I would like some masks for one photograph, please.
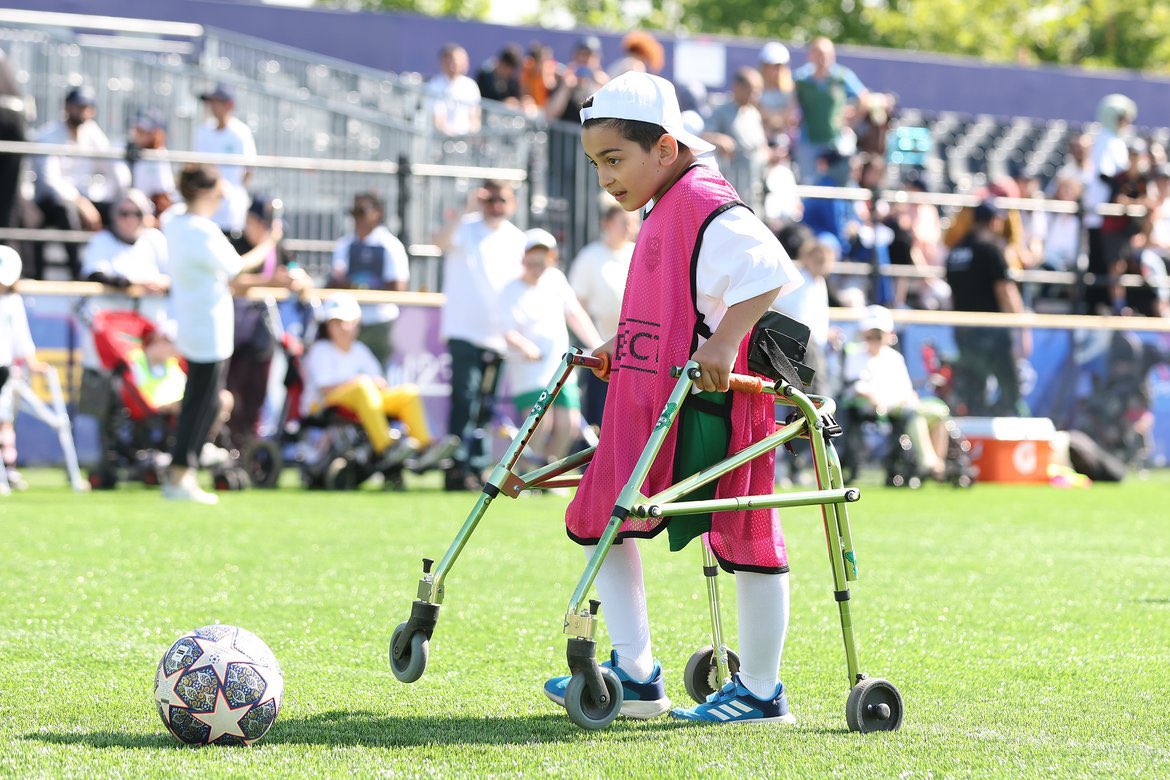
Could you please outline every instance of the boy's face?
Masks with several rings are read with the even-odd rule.
[[[586,155],[597,171],[599,185],[613,196],[625,211],[638,211],[652,198],[657,199],[671,182],[674,174],[672,167],[678,158],[678,145],[670,135],[664,135],[648,152],[635,142],[625,138],[614,128],[602,125],[583,128],[582,143]]]
[[[550,266],[553,255],[549,248],[538,246],[527,250],[524,254],[522,262],[525,274],[532,278],[539,278],[545,269]]]

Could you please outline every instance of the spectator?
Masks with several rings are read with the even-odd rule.
[[[787,135],[780,135],[775,144],[770,146],[767,165],[764,172],[763,187],[763,220],[774,233],[786,223],[800,221],[803,217],[803,205],[798,194],[796,178],[792,170],[790,157],[791,141]]]
[[[642,30],[634,30],[626,35],[621,42],[625,55],[606,69],[610,79],[629,71],[647,72],[653,74],[659,74],[665,63],[665,51],[661,43],[651,34]]]
[[[348,294],[338,294],[325,302],[322,314],[323,337],[314,342],[304,358],[305,394],[302,400],[302,412],[307,415],[319,412],[326,406],[336,406],[351,412],[357,417],[370,442],[376,471],[385,471],[408,459],[414,459],[407,464],[416,471],[425,471],[452,454],[458,445],[457,437],[438,439],[432,436],[418,388],[413,385],[388,386],[381,368],[372,353],[356,339],[361,312],[356,300]],[[401,421],[407,438],[406,453],[391,446],[395,441],[387,417]]]
[[[132,147],[128,151],[128,157],[135,157],[131,168],[133,186],[142,192],[152,201],[154,214],[163,214],[177,199],[173,170],[170,162],[162,160],[149,160],[138,158],[134,150],[148,149],[158,151],[165,151],[167,126],[162,114],[155,112],[140,113],[134,122]]]
[[[769,145],[777,145],[781,136],[787,136],[795,117],[795,86],[790,66],[790,53],[784,45],[773,40],[764,45],[758,55],[758,66],[762,81],[762,90],[759,97],[758,103]]]
[[[34,165],[36,172],[35,202],[44,217],[44,226],[67,230],[100,230],[111,205],[130,184],[130,173],[124,162],[118,160],[49,155],[36,158]],[[36,138],[39,143],[69,145],[79,152],[112,150],[112,146],[96,120],[96,104],[93,91],[86,86],[70,88],[65,99],[65,119],[43,129]],[[80,244],[66,242],[65,247],[71,278],[76,280],[80,275]],[[45,270],[44,243],[38,242],[35,246],[32,278],[43,278]]]
[[[584,246],[570,265],[569,280],[574,292],[604,340],[617,334],[621,302],[630,265],[639,221],[636,214],[627,212],[607,195],[608,202],[601,215],[601,238]],[[584,417],[589,424],[600,425],[608,384],[587,371],[585,377]]]
[[[1031,332],[1026,328],[1020,330],[1017,344],[1013,346],[1012,330],[1004,328],[962,326],[954,329],[959,355],[955,368],[954,390],[960,413],[973,416],[1014,416],[1018,414],[1021,399],[1016,364],[1016,358],[1025,358],[1031,353]],[[1023,313],[1024,307],[1017,287],[1008,274],[1008,266],[1001,243],[1004,213],[989,199],[974,208],[972,228],[964,239],[949,252],[946,267],[946,279],[952,291],[954,309],[958,311]],[[991,376],[996,379],[998,390],[997,398],[988,402],[988,380]]]
[[[227,368],[226,385],[235,402],[227,425],[233,446],[242,450],[255,438],[268,389],[269,373],[277,345],[276,334],[271,318],[280,315],[273,311],[267,301],[248,299],[245,294],[252,287],[271,287],[288,289],[299,294],[311,286],[311,282],[284,244],[273,239],[282,206],[281,201],[259,194],[254,198],[247,214],[242,239],[237,248],[245,253],[263,245],[270,247],[255,271],[239,273],[231,282],[234,311],[234,348]]]
[[[524,61],[520,77],[522,99],[526,104],[526,109],[534,113],[541,113],[559,84],[561,67],[557,62],[550,46],[539,41],[534,41],[530,46],[529,51]]]
[[[516,109],[521,108],[521,87],[519,78],[521,70],[522,52],[517,44],[507,44],[497,56],[484,64],[477,74],[476,82],[481,98],[504,103]]]
[[[545,230],[536,229],[527,231],[521,275],[506,285],[501,292],[498,304],[503,319],[504,337],[508,347],[507,372],[517,414],[525,417],[558,369],[563,355],[570,349],[568,324],[589,353],[604,341],[577,298],[564,275],[556,266],[558,252],[555,238]],[[550,463],[565,457],[574,437],[581,428],[580,395],[576,379],[577,372],[572,372],[556,397],[532,444],[532,452]]]
[[[442,314],[441,334],[451,355],[451,399],[447,430],[463,441],[454,466],[446,473],[446,490],[479,489],[481,483],[475,470],[485,464],[486,448],[481,431],[493,417],[496,391],[505,343],[496,310],[500,289],[520,275],[526,235],[508,220],[515,208],[514,190],[509,183],[490,180],[471,193],[463,214],[453,212],[433,241],[445,255],[443,289],[446,299]]]
[[[1068,143],[1063,164],[1053,177],[1046,190],[1047,196],[1054,197],[1055,190],[1057,181],[1067,178],[1075,178],[1079,183],[1081,188],[1086,187],[1092,176],[1090,152],[1092,147],[1092,137],[1085,132],[1072,138]]]
[[[1048,270],[1071,271],[1076,269],[1078,254],[1081,247],[1081,219],[1077,213],[1050,213],[1048,217],[1048,227],[1045,234],[1042,257],[1042,266]],[[1076,173],[1062,176],[1054,180],[1053,198],[1057,200],[1076,202],[1080,200],[1082,188],[1082,180]]]
[[[481,94],[476,82],[467,76],[468,68],[468,56],[466,50],[457,44],[449,43],[440,48],[439,57],[440,72],[426,84],[426,93],[433,102],[433,119],[436,130],[444,136],[466,136],[478,133],[481,126]]]
[[[26,141],[25,132],[26,103],[15,73],[4,50],[0,48],[0,141]],[[0,153],[0,229],[17,226],[17,204],[19,200],[22,155],[18,153]]]
[[[241,272],[259,267],[283,235],[278,221],[270,237],[241,257],[211,218],[217,213],[224,199],[223,180],[214,167],[194,165],[184,169],[179,178],[179,191],[187,205],[186,213],[172,217],[164,226],[172,278],[171,303],[177,326],[177,348],[187,362],[188,380],[181,406],[172,453],[172,464],[163,485],[164,498],[208,504],[218,503],[217,497],[202,490],[196,482],[194,470],[199,464],[199,455],[209,439],[213,424],[221,412],[221,392],[224,388],[228,361],[234,349],[234,314],[229,282]]]
[[[545,107],[545,116],[550,120],[557,120],[578,123],[581,106],[587,98],[608,81],[609,77],[600,66],[601,43],[595,36],[586,36],[578,41],[573,51],[572,57],[560,75],[560,81]]]
[[[211,91],[199,95],[210,115],[207,122],[197,127],[195,135],[194,151],[202,153],[236,155],[248,158],[255,157],[256,149],[252,131],[245,123],[234,115],[235,95],[226,84],[218,83]],[[225,234],[236,239],[241,237],[251,199],[246,188],[252,171],[244,164],[226,164],[218,166],[224,196],[218,209],[211,218]]]
[[[804,203],[802,221],[815,234],[832,234],[843,248],[850,246],[858,226],[858,217],[852,201],[834,198],[806,198]],[[823,150],[816,162],[819,175],[810,183],[820,186],[832,186],[836,184],[835,176],[832,171],[841,164],[843,158],[834,148],[830,147]]]
[[[800,138],[796,158],[801,183],[810,183],[818,176],[817,159],[827,150],[835,150],[842,158],[830,171],[835,182],[840,185],[847,181],[848,159],[856,149],[856,138],[850,129],[856,108],[865,106],[868,96],[867,90],[852,70],[836,63],[835,45],[828,38],[820,37],[813,40],[808,51],[809,62],[797,69],[793,75],[796,96],[801,112]]]
[[[816,236],[804,225],[793,223],[782,228],[778,235],[781,244],[794,260],[803,280],[792,292],[777,297],[771,308],[784,313],[808,326],[810,334],[804,362],[816,372],[811,392],[829,395],[829,375],[826,357],[830,338],[829,294],[827,281],[840,254],[841,248],[835,237],[829,233]]]
[[[1150,317],[1170,317],[1170,277],[1165,259],[1149,245],[1149,236],[1153,221],[1148,218],[1143,221],[1143,228],[1130,239],[1130,243],[1118,261],[1117,273],[1139,276],[1143,283],[1136,286],[1118,287],[1115,291],[1114,309],[1124,315],[1136,315]]]
[[[351,213],[355,232],[339,239],[335,246],[327,287],[401,291],[406,290],[409,277],[409,260],[405,247],[385,226],[386,208],[384,199],[375,192],[369,191],[355,194]],[[399,312],[397,306],[391,303],[363,305],[359,340],[371,350],[384,370],[390,354],[390,329]]]
[[[1151,228],[1150,243],[1151,247],[1165,257],[1170,256],[1170,164],[1161,164],[1154,169],[1151,184],[1151,195],[1154,199],[1153,216],[1153,224]]]
[[[9,247],[0,245],[0,391],[4,387],[11,374],[12,367],[15,361],[22,360],[30,371],[42,373],[52,369],[38,359],[28,322],[22,296],[13,289],[22,274],[22,262],[18,253]],[[0,417],[0,455],[3,459],[10,486],[19,490],[27,488],[27,484],[15,469],[17,452],[11,408],[4,408]]]
[[[1121,94],[1110,94],[1101,99],[1097,108],[1097,118],[1101,128],[1093,144],[1089,157],[1089,176],[1083,194],[1084,224],[1088,232],[1088,271],[1096,276],[1099,282],[1086,289],[1083,304],[1089,314],[1109,312],[1112,303],[1109,285],[1105,282],[1127,239],[1120,222],[1112,222],[1107,226],[1104,218],[1097,210],[1102,204],[1115,202],[1121,181],[1129,168],[1129,152],[1121,135],[1137,116],[1137,106],[1131,99]]]
[[[737,71],[733,80],[731,99],[714,109],[706,123],[702,137],[715,145],[720,169],[747,205],[756,213],[762,209],[763,168],[767,160],[768,149],[763,120],[757,106],[763,83],[759,74],[754,68],[744,67]]]
[[[83,279],[121,288],[138,283],[149,293],[165,293],[169,288],[169,280],[166,275],[167,261],[166,239],[160,231],[146,225],[147,219],[153,216],[153,206],[141,191],[130,188],[115,205],[111,213],[110,226],[94,234],[86,246],[85,259],[81,272]]]

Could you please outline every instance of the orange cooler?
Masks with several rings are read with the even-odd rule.
[[[1055,434],[1055,426],[1049,418],[981,417],[968,417],[955,419],[963,435],[972,443],[972,460],[979,471],[978,480],[986,482],[1047,483],[1052,441]]]

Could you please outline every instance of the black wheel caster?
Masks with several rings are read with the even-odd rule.
[[[396,658],[394,650],[399,638],[407,630],[407,623],[403,622],[396,627],[392,635],[389,648],[389,659],[392,671],[398,680],[405,683],[410,683],[418,680],[424,672],[429,658],[429,639],[423,632],[414,632],[404,650]]]
[[[709,696],[722,688],[723,681],[719,679],[715,653],[712,646],[708,645],[695,652],[687,662],[684,674],[684,683],[688,694],[697,703],[704,703]],[[740,660],[735,651],[728,649],[727,654],[728,670],[732,676],[740,670]]]
[[[357,488],[357,476],[351,463],[345,458],[337,457],[330,462],[323,475],[323,485],[326,490],[348,491]]]
[[[273,441],[265,439],[256,439],[250,443],[241,456],[241,460],[253,486],[260,488],[272,488],[276,486],[279,480],[284,461],[279,445]]]
[[[902,696],[893,684],[885,680],[877,678],[866,678],[857,683],[850,692],[847,700],[846,715],[849,730],[864,733],[876,731],[893,731],[901,727],[904,711]]]
[[[607,691],[606,701],[598,703],[590,691],[583,673],[575,673],[571,678],[565,692],[565,706],[570,719],[581,728],[588,730],[598,730],[607,727],[619,714],[624,698],[622,685],[615,672],[607,667],[598,667]]]

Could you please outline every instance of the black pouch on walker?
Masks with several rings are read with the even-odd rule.
[[[811,332],[808,326],[780,312],[769,310],[759,320],[751,332],[748,356],[748,369],[773,381],[783,381],[796,386],[807,386],[811,384],[815,371],[800,361],[804,359]]]

